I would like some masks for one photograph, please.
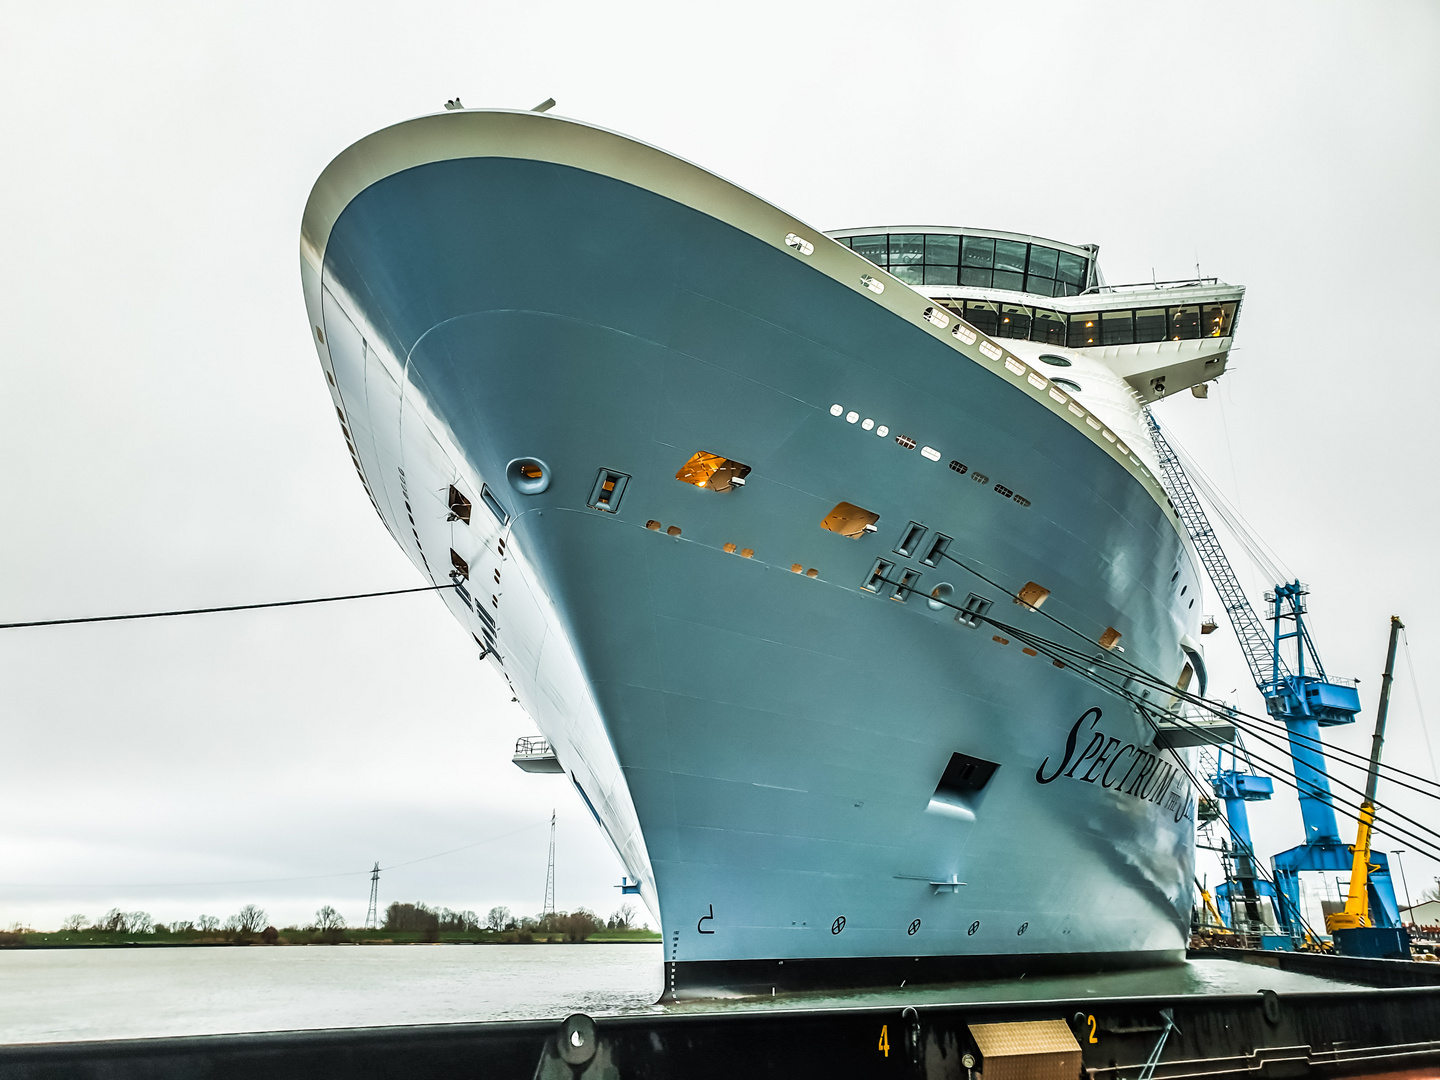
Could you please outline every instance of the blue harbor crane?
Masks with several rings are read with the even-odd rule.
[[[1273,857],[1274,885],[1256,880],[1245,802],[1267,799],[1273,790],[1269,779],[1218,766],[1212,781],[1216,797],[1224,801],[1235,847],[1252,858],[1237,858],[1235,878],[1217,889],[1218,895],[1245,903],[1248,919],[1258,908],[1259,895],[1276,899],[1276,914],[1288,942],[1265,941],[1279,947],[1305,940],[1307,934],[1300,907],[1300,873],[1306,871],[1349,872],[1356,862],[1353,849],[1340,839],[1319,729],[1352,723],[1362,708],[1354,681],[1328,678],[1305,622],[1307,587],[1298,581],[1280,584],[1265,594],[1273,629],[1267,633],[1245,593],[1176,454],[1147,410],[1147,420],[1172,504],[1191,539],[1222,602],[1268,713],[1285,725],[1305,831],[1304,842]],[[1367,893],[1366,929],[1392,930],[1388,934],[1347,934],[1353,951],[1390,950],[1383,944],[1396,934],[1401,922],[1385,853],[1371,850],[1361,884]],[[1368,829],[1363,826],[1359,846],[1368,847]],[[1371,761],[1372,776],[1378,768],[1378,757]],[[1286,663],[1285,643],[1294,661]]]

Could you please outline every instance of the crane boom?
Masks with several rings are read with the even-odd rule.
[[[1262,689],[1271,681],[1273,672],[1288,676],[1288,669],[1273,647],[1270,632],[1266,630],[1244,593],[1239,581],[1175,452],[1166,440],[1156,420],[1147,408],[1146,418],[1159,460],[1165,486],[1215,588],[1238,639],[1256,685]]]

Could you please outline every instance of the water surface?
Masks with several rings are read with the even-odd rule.
[[[821,993],[655,1005],[663,986],[662,945],[652,944],[383,946],[203,948],[116,948],[0,951],[0,1042],[17,1043],[560,1017],[579,1010],[596,1016],[615,1013],[868,1008],[1040,1000],[1254,993],[1263,988],[1282,993],[1352,989],[1351,985],[1256,965],[1220,960],[1199,960],[1151,970],[984,981],[941,987],[900,987],[852,993]]]

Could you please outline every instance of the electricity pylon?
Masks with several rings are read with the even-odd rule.
[[[542,915],[554,914],[555,909],[554,886],[555,870],[555,843],[556,815],[553,809],[552,810],[547,873]]]
[[[371,879],[371,885],[369,901],[365,922],[365,929],[378,929],[378,885],[380,873],[380,868],[377,860],[374,864]]]

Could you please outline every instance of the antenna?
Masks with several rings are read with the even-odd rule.
[[[555,844],[556,814],[552,808],[547,874],[542,912],[542,916],[554,913],[555,909],[554,889],[555,867]]]
[[[378,929],[378,915],[377,911],[378,891],[378,886],[380,874],[380,868],[377,860],[372,871],[369,902],[365,922],[365,929]]]

